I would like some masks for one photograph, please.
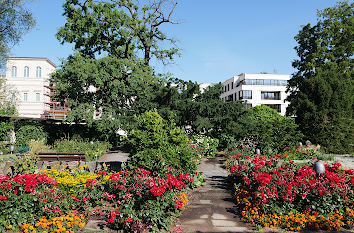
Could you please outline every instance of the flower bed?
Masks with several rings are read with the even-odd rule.
[[[273,227],[277,226],[288,229],[298,231],[305,228],[314,229],[323,229],[336,230],[342,227],[351,229],[353,226],[354,214],[353,210],[354,200],[353,196],[354,174],[354,170],[341,170],[339,162],[331,165],[325,164],[326,172],[318,176],[311,166],[302,166],[295,164],[291,161],[280,165],[279,160],[280,156],[270,156],[258,155],[252,158],[241,154],[237,154],[230,157],[226,163],[229,170],[231,179],[235,186],[236,190],[236,202],[241,209],[242,219],[256,224],[262,227]]]
[[[44,174],[19,175],[13,178],[0,176],[0,203],[2,207],[0,211],[0,232],[11,230],[18,232],[35,232],[39,230],[50,232],[55,229],[60,230],[66,229],[70,232],[77,232],[85,225],[84,218],[94,214],[101,215],[101,218],[105,218],[111,228],[125,232],[141,232],[148,229],[154,232],[168,228],[172,222],[174,217],[177,217],[188,201],[185,192],[194,185],[194,178],[189,175],[167,169],[164,174],[159,175],[143,169],[137,168],[130,170],[126,170],[115,173],[108,173],[104,170],[94,174],[82,173],[80,169],[54,171],[49,169],[40,172]],[[69,182],[77,179],[78,182]],[[78,217],[81,221],[76,221]]]

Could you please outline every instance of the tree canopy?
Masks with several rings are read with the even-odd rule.
[[[299,33],[295,38],[298,43],[295,49],[299,58],[293,62],[293,67],[297,70],[290,81],[288,87],[290,104],[287,110],[289,115],[296,115],[296,120],[304,134],[313,142],[323,145],[328,151],[335,152],[348,152],[353,151],[353,144],[354,139],[353,126],[353,104],[354,100],[353,59],[354,19],[353,3],[343,2],[339,2],[334,7],[328,8],[318,12],[318,22],[313,26],[309,24],[303,26]]]
[[[174,47],[162,48],[161,42],[168,42],[175,43],[174,38],[169,38],[160,29],[161,25],[171,23],[176,23],[172,18],[173,13],[177,5],[176,0],[158,0],[148,1],[148,4],[143,4],[136,0],[66,0],[63,5],[64,9],[64,15],[68,18],[65,26],[61,27],[57,34],[57,38],[63,43],[67,42],[75,44],[75,49],[79,51],[82,56],[93,58],[100,54],[113,55],[120,58],[128,59],[139,55],[144,61],[145,65],[149,65],[151,58],[154,57],[164,62],[172,60],[173,56],[178,53],[178,49]]]
[[[11,47],[19,42],[22,36],[33,28],[35,24],[35,20],[32,14],[25,6],[26,0],[8,0],[4,1],[0,1],[0,64],[3,65],[9,52]]]

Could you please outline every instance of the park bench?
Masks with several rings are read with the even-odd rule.
[[[78,161],[86,162],[86,160],[85,153],[73,152],[39,152],[35,153],[38,155],[40,161],[63,161],[67,162]]]

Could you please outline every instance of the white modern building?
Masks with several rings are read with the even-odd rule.
[[[253,74],[243,73],[239,75],[226,80],[223,84],[223,92],[220,97],[225,101],[234,101],[239,100],[244,101],[246,108],[253,107],[259,105],[266,105],[276,110],[282,115],[285,115],[287,107],[289,103],[285,100],[288,95],[286,92],[286,88],[288,80],[290,79],[290,75],[276,74]]]
[[[52,114],[57,114],[56,110],[65,110],[60,108],[60,103],[56,103],[52,101],[50,96],[53,94],[53,90],[49,85],[50,74],[56,70],[56,66],[53,62],[46,58],[24,57],[7,57],[6,72],[6,86],[15,93],[11,98],[15,100],[18,112],[20,117],[42,118],[46,118]],[[61,117],[64,115],[61,112]]]

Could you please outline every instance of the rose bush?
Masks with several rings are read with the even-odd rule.
[[[352,228],[354,198],[353,200],[354,170],[340,170],[341,164],[337,163],[331,165],[325,164],[326,170],[324,174],[317,174],[311,166],[302,166],[295,164],[293,161],[280,163],[280,159],[283,155],[268,156],[264,155],[257,155],[254,157],[245,156],[241,154],[237,154],[230,157],[226,163],[230,173],[230,177],[235,186],[236,190],[237,202],[243,210],[242,214],[246,220],[265,226],[264,222],[264,218],[270,216],[274,216],[270,218],[275,221],[273,224],[267,223],[270,226],[279,225],[292,230],[297,230],[310,227],[329,229],[337,229],[341,227]],[[303,216],[310,225],[303,221],[295,227],[287,224],[283,225],[278,216],[286,216],[287,220],[291,216],[299,214]],[[320,223],[314,224],[319,218],[328,220],[332,218],[340,220],[342,222],[324,224]],[[319,216],[317,220],[307,221],[314,216]],[[275,220],[274,214],[278,217]]]
[[[11,230],[22,232],[39,229],[43,226],[53,225],[52,229],[63,229],[72,224],[69,216],[87,216],[97,214],[106,219],[111,228],[125,232],[140,232],[149,229],[155,232],[169,227],[174,217],[177,217],[188,201],[185,192],[190,188],[194,187],[194,181],[198,179],[198,174],[192,175],[166,167],[163,174],[154,173],[141,168],[135,168],[131,170],[123,170],[117,173],[109,173],[105,170],[98,171],[97,174],[82,173],[82,169],[64,169],[57,171],[50,169],[39,171],[44,174],[31,174],[19,175],[13,178],[6,176],[0,176],[0,203],[2,207],[0,211],[0,232]],[[82,223],[74,228],[79,230],[85,225]],[[58,220],[65,221],[65,224],[56,225]]]

